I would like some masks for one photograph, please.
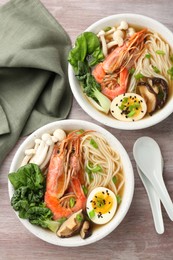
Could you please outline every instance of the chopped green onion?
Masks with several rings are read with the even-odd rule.
[[[130,70],[129,68],[129,72],[131,75],[134,74],[135,70],[135,68],[131,68]]]
[[[58,222],[61,224],[68,219],[65,217],[61,217],[63,218],[58,219]]]
[[[93,210],[89,212],[89,216],[91,219],[94,218],[95,214],[94,208]]]
[[[110,29],[111,31],[111,27],[109,26],[107,27],[106,27],[102,30],[105,32],[109,31]]]
[[[120,104],[122,105],[117,107],[121,110],[123,110],[125,106],[124,104]]]
[[[94,165],[89,161],[87,165],[87,167],[90,171],[95,173],[98,172],[102,171],[102,167],[98,164],[96,166],[92,166]]]
[[[122,101],[123,105],[124,104],[128,102],[128,97],[124,97]]]
[[[79,222],[82,222],[83,220],[83,216],[81,214],[77,214],[76,216],[76,220]]]
[[[148,59],[150,59],[151,58],[151,54],[149,53],[148,53],[144,56]]]
[[[86,165],[86,168],[85,169],[88,175],[90,183],[91,181],[92,183],[93,177],[92,172]]]
[[[129,117],[133,117],[135,115],[136,111],[134,110],[131,111],[131,112],[126,115]]]
[[[90,143],[94,148],[98,149],[98,145],[95,141],[94,139],[90,139]]]
[[[160,73],[160,71],[156,66],[152,66],[154,71],[154,72],[159,73]]]
[[[88,190],[86,186],[84,185],[82,185],[82,188],[85,195],[89,194],[88,193]]]
[[[165,52],[162,50],[156,50],[156,54],[163,55],[165,55]]]
[[[70,208],[73,208],[76,202],[76,201],[72,196],[69,201]]]
[[[173,77],[173,67],[171,67],[171,68],[167,70],[168,76],[169,74],[172,81]]]
[[[171,62],[173,62],[173,55],[171,55],[170,58]]]
[[[75,133],[77,134],[81,134],[85,131],[82,129],[80,129],[80,130]]]
[[[114,184],[118,181],[117,180],[116,176],[113,176],[112,180]]]
[[[139,73],[135,75],[134,74],[135,79],[139,80],[140,79],[144,77],[144,75],[140,73]]]
[[[121,195],[116,195],[118,205],[119,204],[120,204],[122,200],[123,199],[119,196]]]

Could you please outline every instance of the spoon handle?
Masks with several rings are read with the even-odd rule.
[[[152,180],[151,180],[156,191],[159,197],[162,202],[165,209],[170,219],[173,221],[173,204],[169,195],[166,187],[162,177],[158,178],[153,176]]]
[[[149,200],[153,217],[155,228],[157,233],[159,234],[163,234],[164,232],[164,227],[162,214],[160,200],[152,184],[148,179],[143,173],[137,165],[137,170],[142,181],[146,190]]]

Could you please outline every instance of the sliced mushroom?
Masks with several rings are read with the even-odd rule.
[[[164,105],[168,97],[168,93],[169,91],[167,82],[163,79],[162,78],[158,78],[154,77],[153,79],[152,77],[152,82],[153,86],[156,86],[158,90],[157,99],[157,104],[158,108],[162,108]]]
[[[156,110],[157,106],[157,95],[153,89],[149,84],[150,83],[144,82],[139,82],[137,86],[138,86],[138,89],[141,95],[144,99],[146,101],[147,107],[147,111],[150,115],[151,114]]]
[[[79,210],[79,211],[70,216],[66,221],[62,224],[57,232],[57,236],[62,237],[60,238],[65,238],[70,237],[76,233],[80,231],[81,225],[82,227],[84,217],[82,211],[83,210]]]
[[[89,237],[90,235],[91,237],[92,232],[91,227],[91,223],[88,221],[84,221],[84,222],[80,231],[80,235],[82,239],[85,239]]]

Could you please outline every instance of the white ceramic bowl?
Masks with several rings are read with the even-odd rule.
[[[102,134],[107,140],[110,144],[120,155],[124,170],[125,178],[125,186],[123,198],[119,208],[114,218],[107,224],[102,226],[94,231],[92,235],[88,238],[84,240],[78,235],[73,237],[63,239],[58,237],[50,231],[31,224],[30,224],[28,220],[21,219],[19,218],[23,225],[32,233],[36,236],[45,241],[55,245],[73,247],[86,245],[97,241],[108,235],[110,233],[117,227],[124,218],[130,206],[132,200],[134,189],[134,180],[133,169],[127,153],[121,144],[113,135],[103,128],[92,123],[86,121],[72,120],[65,120],[51,123],[42,127],[29,136],[22,144],[19,148],[15,155],[10,168],[10,172],[16,171],[20,166],[22,160],[24,156],[25,149],[33,147],[35,139],[41,137],[43,133],[47,132],[52,134],[55,129],[60,128],[66,130],[66,131],[78,129],[91,129],[96,131]],[[12,185],[8,180],[9,195],[11,200],[14,191]]]
[[[151,116],[153,117],[146,117],[141,120],[133,122],[125,122],[119,121],[112,117],[112,118],[96,110],[84,96],[84,95],[78,81],[75,77],[72,66],[69,63],[68,73],[70,85],[74,96],[79,104],[85,112],[89,114],[93,118],[98,121],[104,124],[113,128],[128,130],[133,130],[146,128],[156,124],[160,122],[170,115],[173,111],[173,95],[162,109],[156,113]],[[119,14],[107,17],[100,20],[90,26],[85,30],[97,33],[102,29],[108,26],[113,26],[120,23],[123,20],[127,21],[128,23],[148,28],[154,31],[159,33],[170,45],[173,50],[173,34],[169,29],[159,22],[151,18],[144,16],[136,14],[130,14]]]

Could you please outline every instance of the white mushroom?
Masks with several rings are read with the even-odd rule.
[[[26,165],[35,153],[35,149],[29,149],[25,150],[25,156],[23,160],[22,161],[21,166],[22,166]]]
[[[35,149],[28,149],[26,150],[25,151],[25,155],[31,155],[31,156],[35,154]]]
[[[97,36],[99,37],[102,44],[102,51],[105,57],[107,56],[107,46],[105,37],[105,33],[102,29],[98,34]]]
[[[116,28],[122,30],[127,30],[128,28],[128,23],[125,21],[121,21],[120,26]]]
[[[42,162],[43,162],[45,157],[46,157],[46,155],[48,148],[48,144],[47,146],[43,140],[42,140],[37,150],[36,149],[36,154],[31,158],[30,162],[33,163],[34,163],[40,166]]]
[[[27,164],[32,157],[32,155],[26,155],[22,161],[21,166],[23,166]]]
[[[127,33],[127,34],[130,38],[135,32],[135,29],[131,27],[129,27]]]
[[[46,133],[42,135],[42,140],[49,146],[50,146],[54,143],[53,142],[51,135],[47,133]]]
[[[40,166],[40,169],[43,170],[48,163],[51,157],[53,151],[54,145],[52,145],[50,146],[45,159]]]
[[[56,129],[53,134],[52,139],[55,144],[57,141],[61,141],[65,139],[66,138],[66,134],[65,131],[64,131],[61,129]]]
[[[116,40],[113,41],[108,43],[107,46],[108,49],[116,45],[121,46],[122,46],[124,42],[123,39],[124,38],[118,37],[117,36]]]
[[[115,41],[117,37],[122,37],[120,38],[124,39],[124,32],[121,30],[116,30],[113,34],[113,38]]]

